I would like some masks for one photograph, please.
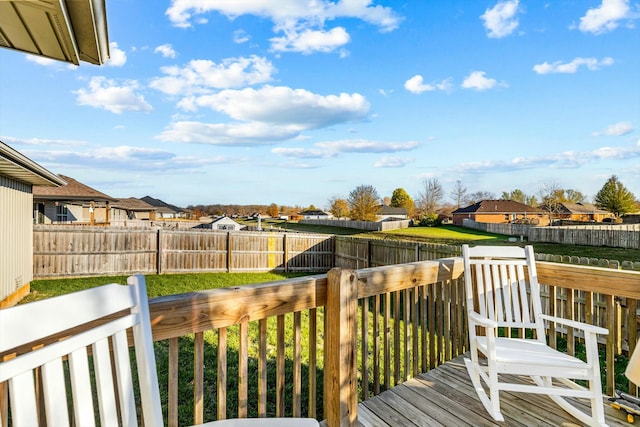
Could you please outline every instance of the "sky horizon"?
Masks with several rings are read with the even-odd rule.
[[[403,188],[416,200],[426,179],[438,178],[449,203],[457,180],[471,193],[483,191],[499,195],[517,189],[534,196],[550,184],[582,192],[590,202],[612,174],[640,199],[640,30],[640,2],[629,0],[539,1],[534,0],[418,2],[355,0],[291,0],[287,2],[208,0],[138,1],[114,0],[106,3],[111,57],[103,67],[81,62],[80,67],[0,48],[0,140],[55,173],[69,176],[115,198],[151,196],[178,206],[220,204],[310,206],[327,208],[330,197],[346,198],[359,185],[373,185],[381,198],[390,197],[395,188]]]

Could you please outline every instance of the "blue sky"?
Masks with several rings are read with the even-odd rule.
[[[357,185],[373,185],[382,198],[400,186],[417,200],[427,179],[438,178],[448,197],[459,179],[469,193],[521,190],[532,196],[551,183],[583,192],[590,200],[613,173],[640,198],[640,2],[629,0],[498,1],[463,0],[433,1],[303,0],[271,1],[189,0],[159,1],[109,0],[107,6],[111,59],[103,67],[84,63],[77,67],[0,48],[0,139],[53,172],[70,176],[116,198],[153,196],[183,207],[192,204],[270,204],[327,207],[330,197],[346,197]]]

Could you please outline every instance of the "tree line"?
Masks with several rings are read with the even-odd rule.
[[[416,219],[423,225],[430,225],[436,222],[440,214],[449,213],[458,208],[472,205],[483,200],[494,200],[499,198],[494,193],[482,191],[470,193],[459,179],[450,194],[453,204],[445,204],[445,189],[437,178],[428,178],[423,181],[421,190],[415,200],[402,188],[396,188],[390,197],[380,198],[376,189],[370,185],[360,185],[351,191],[346,199],[335,195],[328,200],[330,214],[338,218],[349,218],[353,220],[374,221],[381,205],[406,209],[408,217]],[[542,209],[552,215],[559,211],[561,203],[586,203],[586,196],[578,190],[561,188],[557,183],[551,182],[542,186],[536,195],[528,195],[521,190],[503,191],[499,199],[514,201]],[[601,209],[611,212],[617,217],[632,212],[640,211],[640,202],[613,174],[593,198],[594,205]]]

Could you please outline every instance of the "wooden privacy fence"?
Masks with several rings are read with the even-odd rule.
[[[139,229],[125,228],[42,226],[35,225],[34,230],[34,279],[68,276],[151,274],[190,272],[232,272],[289,271],[324,272],[334,266],[334,238],[328,235],[293,233],[193,231],[144,228]]]

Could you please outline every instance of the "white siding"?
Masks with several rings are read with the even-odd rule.
[[[33,257],[33,202],[31,185],[18,182],[0,175],[0,302],[19,288],[32,281],[33,269],[32,263]]]

